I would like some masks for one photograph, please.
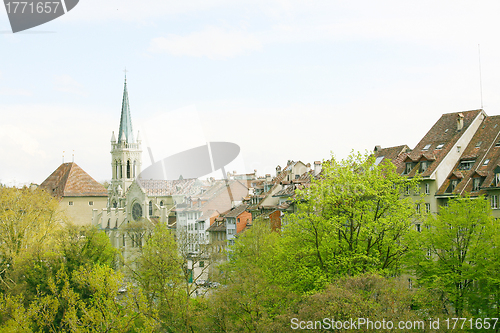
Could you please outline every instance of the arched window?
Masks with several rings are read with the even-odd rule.
[[[130,160],[127,160],[127,165],[126,174],[127,178],[131,178],[131,167]]]
[[[119,173],[118,178],[121,179],[123,177],[122,172],[122,164],[120,160],[119,162]]]
[[[153,205],[152,201],[149,201],[149,216],[152,216],[153,214]]]
[[[160,207],[163,207],[164,205],[163,199],[160,203]]]
[[[119,173],[118,166],[118,161],[115,160],[114,176],[113,178],[117,179],[115,178],[117,178]]]
[[[137,161],[134,161],[133,164],[133,175],[134,179],[136,177],[136,173]]]
[[[113,208],[117,208],[117,201],[113,201],[113,205],[112,203]]]

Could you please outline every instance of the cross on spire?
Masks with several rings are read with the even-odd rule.
[[[127,72],[130,72],[128,71],[127,71],[126,66],[123,72],[125,73],[125,81],[126,83],[126,78]]]

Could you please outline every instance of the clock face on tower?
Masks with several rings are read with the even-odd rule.
[[[132,216],[135,221],[138,221],[142,216],[142,208],[140,204],[138,203],[134,203],[132,209]]]

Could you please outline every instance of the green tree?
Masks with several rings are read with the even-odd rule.
[[[263,220],[256,220],[250,229],[238,236],[234,245],[229,248],[227,254],[230,260],[218,268],[222,271],[219,279],[224,285],[214,291],[212,296],[208,300],[208,308],[206,312],[206,326],[213,332],[261,332],[268,331],[269,326],[277,316],[283,313],[288,306],[296,301],[298,296],[279,286],[275,274],[275,266],[280,264],[276,255],[276,247],[280,237],[278,233],[272,232],[269,223]]]
[[[414,248],[409,254],[411,266],[415,271],[420,284],[440,292],[448,311],[460,316],[466,311],[470,313],[488,313],[492,308],[491,299],[492,287],[498,287],[498,272],[495,254],[499,245],[497,236],[498,228],[494,223],[488,203],[484,198],[473,199],[460,197],[449,200],[448,206],[442,207],[438,215],[429,215],[422,230],[415,238]]]
[[[303,292],[319,290],[336,276],[360,274],[366,272],[378,272],[390,275],[398,272],[402,256],[407,249],[405,238],[409,231],[415,209],[412,199],[404,195],[407,188],[416,188],[419,178],[407,179],[397,173],[394,165],[388,161],[376,165],[373,155],[351,154],[346,160],[338,161],[333,158],[325,162],[319,179],[313,179],[310,187],[297,191],[295,204],[297,212],[286,217],[281,246],[283,268],[280,275],[292,289]]]
[[[44,191],[37,189],[24,188],[20,189],[7,187],[0,185],[0,291],[7,291],[16,287],[16,282],[8,277],[10,272],[21,267],[27,257],[33,257],[45,252],[50,252],[55,245],[55,240],[54,236],[58,231],[64,218],[58,211],[58,202],[51,196]]]
[[[21,296],[14,297],[7,295],[0,298],[0,314],[2,321],[0,328],[3,332],[71,332],[75,333],[92,332],[151,332],[155,331],[156,324],[154,320],[144,315],[146,311],[146,303],[140,291],[128,286],[128,292],[121,296],[117,292],[123,284],[122,276],[107,266],[99,265],[81,267],[69,276],[63,268],[53,277],[48,277],[49,291],[38,293],[32,301],[26,305]],[[92,297],[81,298],[81,290]]]
[[[160,324],[163,330],[175,332],[186,331],[190,325],[189,320],[190,313],[189,309],[190,303],[190,297],[186,289],[183,277],[183,261],[179,254],[178,247],[176,242],[171,232],[164,223],[159,223],[155,227],[151,237],[147,241],[142,250],[142,255],[138,257],[131,272],[132,277],[143,291],[146,298],[149,309],[149,316],[155,318]]]

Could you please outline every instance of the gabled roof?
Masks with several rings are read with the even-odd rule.
[[[412,150],[406,145],[400,145],[395,147],[381,148],[380,146],[376,146],[374,152],[377,165],[387,160],[392,162],[397,168],[397,173],[402,173],[404,169],[404,165],[403,161],[408,157],[408,153]]]
[[[500,116],[492,116],[486,118],[473,137],[468,145],[465,149],[460,159],[457,163],[445,182],[438,191],[436,195],[443,195],[447,193],[451,194],[449,190],[450,179],[455,178],[462,178],[453,192],[453,194],[461,194],[465,192],[473,192],[473,185],[472,178],[483,177],[484,180],[481,186],[481,190],[473,193],[475,195],[485,194],[484,188],[492,187],[497,188],[494,182],[494,174],[500,162],[500,147],[495,145],[500,141]],[[470,170],[460,170],[460,164],[465,161],[474,162]]]
[[[229,217],[236,218],[246,210],[248,206],[248,204],[241,204],[235,207],[223,214],[224,217]]]
[[[48,178],[44,180],[40,186],[43,189],[54,196],[59,197],[85,197],[89,196],[100,197],[106,197],[108,194],[106,188],[96,181],[75,163],[71,162],[72,163],[62,163]]]
[[[481,110],[468,111],[443,114],[439,119],[408,156],[413,161],[421,161],[424,154],[426,158],[432,157],[434,160],[426,170],[420,174],[424,177],[430,176],[437,168],[443,160],[479,114],[484,112]],[[419,169],[414,167],[408,175],[410,177],[415,176]],[[458,129],[457,124],[459,118],[462,118],[463,122],[462,128]]]

